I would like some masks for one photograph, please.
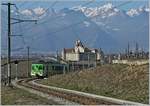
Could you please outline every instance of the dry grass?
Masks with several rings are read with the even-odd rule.
[[[87,92],[96,94],[101,95],[118,98],[126,100],[134,101],[148,104],[149,96],[148,85],[148,81],[149,73],[148,75],[149,65],[136,66],[118,65],[105,65],[103,66],[98,67],[95,69],[85,70],[71,73],[64,75],[58,75],[51,77],[50,78],[46,80],[43,80],[39,83],[42,83],[54,86],[60,87]]]
[[[2,86],[1,89],[2,93],[1,91],[1,104],[4,105],[46,105],[57,104],[55,103],[54,102],[38,96],[34,94],[29,93],[26,91],[16,88],[11,88]]]

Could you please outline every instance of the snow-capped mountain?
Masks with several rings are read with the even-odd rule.
[[[64,49],[62,48],[72,47],[77,39],[79,39],[89,46],[94,48],[95,47],[100,48],[100,47],[104,48],[108,48],[110,49],[115,47],[116,45],[117,47],[117,42],[108,34],[100,28],[99,28],[97,24],[92,21],[81,12],[76,11],[68,9],[69,8],[65,8],[56,13],[55,16],[48,15],[47,17],[43,17],[42,20],[40,19],[37,24],[31,23],[22,23],[21,25],[22,29],[23,28],[21,32],[24,35],[25,43],[31,46],[37,50],[46,51],[54,51]],[[24,45],[22,41],[22,38],[16,37],[14,37],[13,40],[12,47],[15,47],[11,49],[13,49],[21,47]],[[3,39],[2,42],[6,46],[7,32],[5,29],[2,29],[4,32],[2,39]],[[15,25],[17,26],[12,28],[12,29],[14,33],[20,33],[20,28],[17,28],[21,26],[19,26]],[[4,25],[4,21],[2,21],[2,25]],[[5,20],[3,17],[2,20]],[[58,17],[59,15],[59,18],[55,18]],[[101,41],[99,40],[104,39]]]
[[[79,6],[71,8],[72,9],[74,10],[83,12],[87,17],[93,17],[99,15],[101,15],[102,19],[103,18],[115,15],[120,11],[116,8],[114,8],[114,6],[110,3],[107,4],[99,7],[91,8]]]
[[[94,22],[102,29],[109,34],[116,40],[125,48],[127,44],[127,42],[140,42],[142,46],[143,46],[148,49],[148,45],[149,39],[148,41],[149,36],[149,32],[148,30],[149,26],[148,21],[149,23],[149,15],[150,9],[147,7],[140,7],[136,9],[133,8],[127,11],[121,10],[117,8],[110,3],[104,5],[103,6],[91,8],[78,6],[76,7],[70,8],[76,11],[80,11],[82,12]]]
[[[20,14],[24,16],[24,18],[27,17],[25,18],[36,19],[41,19],[48,16],[49,15],[54,15],[56,13],[54,9],[52,8],[47,10],[47,9],[39,7],[31,9],[26,9],[19,11]],[[18,15],[18,14],[17,13],[17,15]]]
[[[86,7],[78,6],[72,8],[70,8],[74,10],[83,12],[87,17],[90,17],[101,16],[101,18],[104,18],[117,15],[121,13],[120,12],[124,11],[122,10],[120,10],[113,5],[114,4],[109,3],[104,5],[103,6],[90,8]],[[131,9],[126,12],[127,15],[132,17],[135,16],[139,15],[143,12],[150,12],[150,9],[145,7],[140,7],[137,9]]]
[[[137,16],[144,12],[150,12],[150,9],[145,7],[140,8],[142,7],[138,8],[139,9],[130,9],[129,11],[125,12],[131,17]]]
[[[88,46],[95,48],[101,48],[105,51],[110,51],[114,52],[126,47],[128,42],[138,42],[143,47],[148,50],[148,41],[149,33],[148,29],[149,27],[148,23],[149,9],[147,8],[132,9],[128,11],[124,11],[114,7],[113,5],[109,3],[99,7],[91,8],[84,7],[78,6],[70,8],[66,8],[56,11],[53,9],[46,10],[46,9],[39,7],[32,9],[26,9],[20,11],[20,17],[23,19],[39,19],[37,24],[31,23],[21,23],[21,25],[16,25],[12,27],[12,33],[19,34],[23,34],[26,44],[33,46],[30,48],[37,48],[32,50],[34,51],[38,50],[39,51],[53,51],[60,50],[64,48],[71,47],[74,45],[75,40],[79,39],[85,43]],[[8,13],[2,10],[2,47],[6,47],[7,31],[7,19],[5,14]],[[23,47],[24,45],[22,38],[18,37],[13,37],[12,42],[13,46],[12,47],[16,48]],[[12,14],[13,17],[17,17],[15,10]]]
[[[33,9],[29,9],[21,10],[20,12],[21,14],[30,16],[34,15],[38,15],[36,16],[44,14],[46,10],[44,8],[38,7]]]

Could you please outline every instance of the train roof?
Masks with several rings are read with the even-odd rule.
[[[52,60],[36,60],[38,61],[33,61],[32,64],[64,64],[65,66],[65,63],[62,63],[58,61]]]

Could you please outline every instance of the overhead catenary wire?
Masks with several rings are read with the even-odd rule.
[[[93,19],[101,15],[102,14],[97,14],[99,15],[96,15],[92,17],[86,18],[82,20],[81,21],[67,26],[55,31],[49,33],[52,34],[50,35],[58,33],[59,32],[63,31],[67,29],[69,29],[73,27],[81,24],[85,21],[90,20],[88,19]],[[132,2],[132,1],[129,2],[128,0],[127,2],[119,4],[118,6],[114,6],[113,8],[117,8],[121,6],[125,5]],[[38,37],[39,37],[39,36],[38,35]],[[35,39],[34,38],[34,40],[35,40]]]
[[[18,7],[15,5],[13,6],[15,6],[18,18],[19,20],[20,18],[20,16],[21,14]],[[46,13],[50,7],[51,8],[52,8],[56,5],[57,1],[56,1],[53,3],[52,4],[48,9],[47,7]],[[21,36],[23,41],[24,49],[26,44],[25,41],[24,36]],[[22,28],[21,23],[19,23],[19,27],[21,34],[23,32]],[[14,51],[23,49],[22,47],[21,49],[19,48],[16,49],[12,51]],[[15,19],[15,18],[14,17],[14,19]]]
[[[61,31],[67,29],[72,28],[72,26],[74,26],[80,24],[87,19],[84,19],[84,20],[78,23],[73,24],[66,27],[62,29],[61,30]],[[81,77],[77,75],[79,74],[78,73],[81,71],[77,71],[77,73],[73,75],[72,76],[72,77],[76,76]],[[50,33],[53,34],[59,32],[60,32],[60,30],[58,31],[54,31],[56,32]],[[70,80],[68,80],[67,83],[68,84],[72,81]],[[96,17],[100,15],[98,15],[96,16],[89,19],[91,19]],[[117,7],[116,5],[115,9]],[[126,4],[125,2],[124,4]],[[120,4],[119,6],[121,6]],[[128,1],[128,3],[129,3],[129,2]]]
[[[79,22],[69,25],[60,29],[56,31],[50,32],[50,34],[54,34],[62,31],[73,27],[74,26],[78,25],[89,19],[92,19],[97,17],[101,15],[102,14],[98,14],[98,15],[88,18],[84,19]],[[114,8],[116,8],[127,4],[133,1],[128,2],[130,1],[123,3],[122,3],[117,6],[114,6]],[[89,4],[90,3],[86,3],[85,5]],[[40,37],[39,35],[38,37]],[[36,36],[36,38],[37,38],[37,37]],[[34,38],[34,40],[35,40],[35,39]]]
[[[77,24],[73,24],[73,25],[65,27],[59,30],[59,31],[63,31],[64,29],[69,27],[73,29],[71,30],[74,31],[74,29],[75,28],[71,27],[72,26],[80,23],[75,23]],[[94,0],[89,0],[91,1],[83,4],[82,5],[82,6],[86,6],[92,3],[93,3]],[[37,37],[37,36],[33,38],[32,41],[37,39],[38,38],[41,36]],[[54,19],[54,20],[58,18],[61,18],[61,16],[56,16]],[[69,11],[65,13],[71,13],[75,11]],[[54,32],[51,33],[50,31],[50,34],[53,34],[58,32],[56,31]],[[76,35],[77,37],[77,32]],[[51,21],[53,21],[52,19]],[[39,25],[38,23],[37,25]],[[41,24],[41,23],[40,22],[40,24]],[[78,38],[79,38],[79,37],[78,36]],[[34,42],[32,42],[32,43],[33,43]]]
[[[18,27],[20,34],[21,35],[22,35],[23,36],[20,36],[22,39],[22,40],[24,47],[20,47],[23,49],[17,49],[20,50],[25,49],[26,43],[23,35],[22,34],[22,31],[23,32],[21,23],[18,23],[19,29]],[[19,19],[21,19],[20,16],[19,12],[20,14],[19,9],[16,5],[14,5],[16,9],[17,14],[18,12],[17,17]]]
[[[42,15],[46,14],[49,9],[54,7],[56,4],[57,3],[60,1],[56,1],[50,5],[45,11],[44,14],[39,15],[38,17],[42,16]],[[15,5],[16,11],[17,9],[17,14],[23,15],[22,14],[19,8]],[[26,27],[24,30],[26,31],[35,27],[36,26],[38,26],[34,24],[34,25],[31,26],[26,29]],[[38,21],[40,20],[39,18]],[[23,34],[23,29],[22,31]]]
[[[20,19],[20,15],[19,8],[15,5],[17,4],[12,5],[16,8],[16,13],[17,13],[16,15],[18,18],[19,19],[13,18],[10,19],[19,20]],[[25,48],[23,47],[19,47],[19,48],[12,49],[11,51],[15,52],[13,51],[19,51]],[[26,44],[24,38],[22,35],[10,35],[13,36],[17,36],[22,37],[24,47]],[[20,34],[22,32],[22,28],[21,23],[17,22],[19,23],[19,28],[18,29],[20,30]],[[6,50],[4,49],[3,49],[4,51]]]
[[[23,32],[21,23],[17,23],[19,24],[19,30],[21,34],[22,35],[22,31]],[[24,39],[24,36],[23,36],[19,36],[22,37],[23,44],[26,45],[26,43]],[[16,12],[19,13],[19,9],[15,4]],[[20,19],[20,15],[18,14],[17,13],[18,19]]]
[[[38,21],[42,20],[39,18],[40,17],[48,12],[49,9],[54,7],[59,1],[56,1],[50,5],[46,10],[45,8],[45,12],[42,14],[38,15],[38,20]],[[28,30],[37,26],[38,25],[33,24],[35,25],[30,26],[27,28],[24,29],[27,30]]]
[[[59,15],[55,17],[54,16],[51,20],[47,20],[37,24],[38,25],[45,23],[49,21],[53,21],[57,19],[62,17],[63,16]],[[96,0],[90,0],[90,1],[81,5],[81,6],[85,6],[89,5],[95,1]],[[69,12],[65,12],[68,14],[75,12],[73,11],[67,11]]]
[[[23,1],[19,6],[19,7],[23,7],[26,3],[28,1]]]
[[[44,13],[38,16],[39,17],[47,13],[50,8],[52,9],[56,4],[57,3],[59,2],[57,1],[56,1],[50,5],[51,6],[47,8]]]
[[[79,22],[69,25],[60,29],[56,31],[50,32],[50,34],[54,34],[65,30],[65,29],[69,29],[74,26],[81,24],[85,21],[90,20],[88,19],[93,19],[101,15],[102,14],[97,14],[99,15],[96,15],[92,17],[84,19]],[[127,1],[127,2],[119,4],[119,5],[112,7],[115,8],[116,8],[127,4],[131,2],[132,1]],[[87,4],[87,3],[86,2],[86,4]],[[88,2],[88,4],[89,4],[89,3]],[[69,13],[70,13],[70,12],[69,11]],[[34,38],[34,40],[35,40],[35,39]]]
[[[85,19],[84,20],[78,23],[70,25],[71,26],[67,26],[67,27],[62,29],[58,31],[53,32],[53,34],[61,31],[67,29],[72,28],[72,26],[78,25],[82,23],[84,21],[88,19]],[[72,74],[72,78],[76,76],[79,77],[81,76],[78,75],[80,71],[75,72],[77,73]],[[126,4],[130,3],[129,1],[128,3],[126,2],[124,3],[123,3],[119,5],[114,7],[115,8],[122,6]],[[68,81],[66,83],[68,84],[73,80],[68,79]],[[100,14],[93,17],[89,18],[90,19],[92,19],[100,15]]]
[[[79,22],[68,26],[62,29],[57,31],[51,32],[51,34],[57,33],[63,30],[65,30],[71,28],[72,28],[72,26],[78,25],[82,23],[86,20],[88,19],[83,19],[85,20],[83,20]],[[98,15],[95,16],[91,18],[88,18],[91,19],[95,17],[100,16]],[[125,2],[125,4],[126,4],[126,3]],[[122,6],[122,5],[121,4],[121,6]]]
[[[12,52],[19,51],[25,49],[22,47],[19,48],[11,49]],[[3,49],[1,50],[7,51],[7,49]]]
[[[29,31],[33,29],[32,28],[38,27],[37,26],[48,22],[49,21],[53,22],[55,20],[62,17],[61,15],[58,15],[52,18],[50,19],[52,20],[47,20],[39,22],[41,20],[40,18],[37,22],[37,25],[32,26],[26,29],[27,30]],[[81,6],[85,6],[89,5],[95,1],[96,0],[90,0],[90,1],[81,5]],[[75,11],[69,11],[65,13],[69,14],[67,13],[73,13]],[[55,5],[56,5],[56,4],[55,3]]]
[[[14,5],[16,9],[19,17],[19,13],[20,15],[22,14],[20,13],[19,8],[16,5]],[[94,1],[92,0],[92,2],[91,1],[87,3],[83,4],[83,6],[85,6],[88,5]],[[54,5],[56,5],[57,2],[55,2],[51,6],[52,6],[51,8],[54,7]],[[25,45],[24,36],[21,36],[23,40],[23,42]],[[34,26],[32,26],[32,28],[29,27],[30,29],[34,28]],[[71,13],[72,11],[70,12],[70,11],[68,13]],[[56,18],[59,18],[60,16],[59,17],[56,17]],[[28,29],[26,29],[27,31]],[[23,33],[23,31],[21,31]],[[20,50],[19,48],[18,50]],[[21,26],[20,29],[21,29]],[[33,40],[35,40],[33,39]],[[50,8],[50,7],[49,7]],[[48,9],[47,10],[48,10]],[[55,19],[55,18],[54,19]],[[17,49],[16,49],[17,50]]]

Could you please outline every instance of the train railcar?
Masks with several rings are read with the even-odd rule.
[[[50,62],[52,61],[48,62],[40,61],[38,62],[36,62],[32,63],[31,68],[31,76],[35,76],[39,78],[47,77],[57,74],[62,74],[67,72],[68,70],[69,69],[67,64],[62,64],[58,62]]]
[[[42,77],[46,76],[46,74],[44,64],[39,63],[41,64],[38,63],[34,64],[36,63],[32,64],[31,69],[31,76]]]

